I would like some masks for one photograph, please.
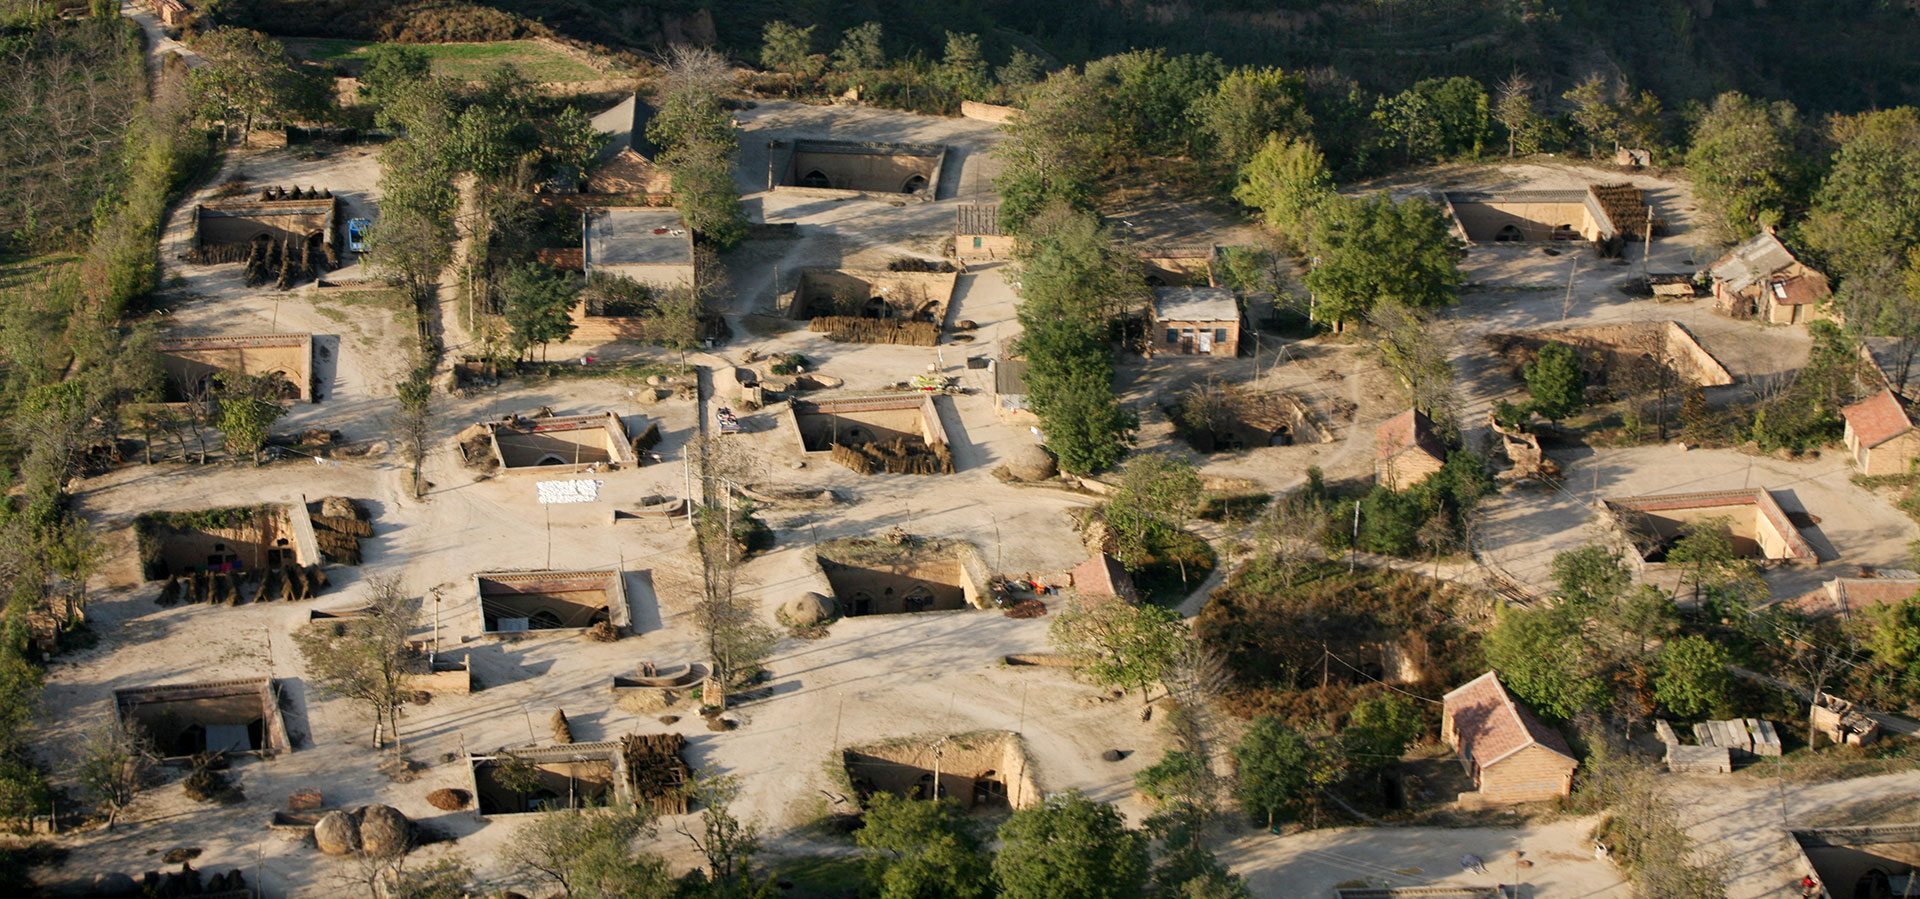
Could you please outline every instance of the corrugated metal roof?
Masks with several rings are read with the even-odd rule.
[[[962,204],[956,207],[956,233],[968,235],[985,235],[998,236],[1002,235],[998,222],[998,204]]]
[[[1157,287],[1155,291],[1154,307],[1157,317],[1162,320],[1206,322],[1238,321],[1240,317],[1237,302],[1232,291],[1225,288],[1203,287]]]
[[[1772,232],[1764,232],[1737,246],[1710,267],[1711,275],[1736,293],[1744,291],[1797,261],[1785,245]]]

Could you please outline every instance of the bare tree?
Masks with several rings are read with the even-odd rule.
[[[703,771],[697,774],[689,789],[692,797],[701,808],[698,834],[683,823],[677,827],[677,832],[686,837],[706,859],[709,881],[722,885],[742,883],[751,876],[752,861],[762,848],[757,825],[740,821],[731,811],[731,803],[738,797],[740,790],[739,778],[734,775],[721,775]]]
[[[146,738],[139,733],[136,725],[109,720],[101,723],[89,736],[82,748],[76,776],[84,791],[108,813],[108,828],[112,827],[140,788],[146,785],[152,774],[154,759]]]
[[[310,676],[322,693],[361,702],[373,716],[373,747],[384,748],[389,732],[397,749],[399,744],[398,711],[410,692],[407,685],[418,664],[409,641],[417,620],[418,606],[402,589],[397,577],[368,578],[368,605],[365,614],[358,618],[317,622],[294,634],[296,645],[307,661]]]

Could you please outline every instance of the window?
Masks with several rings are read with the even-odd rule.
[[[1166,330],[1166,342],[1170,344],[1177,343],[1179,338],[1179,332],[1175,329],[1170,328]]]
[[[979,236],[975,236],[973,239],[973,248],[978,249],[983,247],[983,238]]]
[[[1224,343],[1227,339],[1227,330],[1222,328],[1214,330],[1214,339],[1216,343]]]

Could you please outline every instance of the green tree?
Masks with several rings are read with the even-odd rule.
[[[886,67],[887,59],[883,42],[883,31],[881,23],[873,20],[843,31],[842,39],[832,54],[832,67],[837,72],[847,73],[876,70]]]
[[[528,871],[560,888],[560,895],[577,899],[620,899],[663,896],[672,893],[673,879],[663,858],[633,851],[634,841],[653,834],[653,824],[647,812],[634,807],[619,808],[566,811],[543,815],[519,832],[504,852],[504,859],[516,869]]]
[[[1108,125],[1116,152],[1152,155],[1167,155],[1192,151],[1197,131],[1192,126],[1192,112],[1201,100],[1212,93],[1224,73],[1222,64],[1212,55],[1173,55],[1155,47],[1114,55],[1088,63],[1084,68],[1087,79],[1097,85],[1108,98]]]
[[[384,105],[389,98],[399,93],[404,85],[427,78],[431,73],[431,62],[426,52],[418,47],[405,44],[377,43],[368,48],[358,78],[357,101],[362,105],[377,107]]]
[[[826,58],[813,52],[815,25],[802,28],[783,21],[770,21],[764,26],[760,62],[767,68],[796,77],[814,78],[824,69]]]
[[[1502,608],[1493,627],[1484,637],[1482,647],[1488,663],[1498,671],[1502,683],[1514,694],[1542,715],[1564,721],[1584,710],[1602,708],[1608,699],[1606,685],[1598,678],[1583,635],[1579,618],[1559,608],[1528,610]]]
[[[721,775],[701,770],[689,788],[690,797],[700,809],[698,833],[685,823],[676,829],[691,842],[705,859],[707,880],[724,896],[740,896],[749,894],[754,862],[763,848],[758,826],[741,820],[731,810],[741,791],[738,775]]]
[[[1899,603],[1869,606],[1863,609],[1864,637],[1861,642],[1871,656],[1874,667],[1889,674],[1898,694],[1908,697],[1920,696],[1920,599],[1910,598]]]
[[[1906,106],[1834,119],[1828,131],[1837,147],[1831,169],[1814,195],[1813,210],[1802,230],[1807,241],[1844,279],[1871,272],[1883,258],[1901,259],[1912,247],[1920,246],[1920,209],[1908,200],[1920,193],[1920,109]]]
[[[1327,215],[1317,216],[1308,246],[1318,259],[1305,276],[1306,285],[1314,292],[1318,306],[1317,319],[1338,322],[1366,315],[1376,304],[1392,302],[1414,308],[1433,308],[1451,304],[1464,279],[1457,266],[1462,247],[1436,205],[1417,198],[1396,202],[1383,194],[1364,200],[1329,203]]]
[[[1585,377],[1573,350],[1564,344],[1548,343],[1541,347],[1534,361],[1525,365],[1524,372],[1530,395],[1532,409],[1551,421],[1557,422],[1585,408]]]
[[[257,377],[231,372],[223,372],[216,375],[219,415],[217,426],[225,438],[227,451],[233,455],[250,455],[258,463],[273,424],[288,411],[277,401],[285,381],[272,376]]]
[[[1373,115],[1374,121],[1407,162],[1413,162],[1479,156],[1490,127],[1489,101],[1484,86],[1470,77],[1458,76],[1450,78],[1421,80],[1395,96],[1381,99]]]
[[[1187,628],[1178,613],[1160,606],[1134,604],[1114,598],[1103,598],[1089,602],[1079,602],[1055,616],[1049,627],[1049,643],[1063,654],[1080,662],[1080,671],[1095,683],[1103,686],[1140,690],[1143,704],[1149,701],[1149,688],[1156,682],[1164,683],[1170,670],[1188,644]]]
[[[411,693],[408,684],[414,668],[410,639],[418,618],[418,606],[404,593],[397,578],[377,577],[368,579],[366,614],[356,618],[316,622],[294,633],[295,645],[306,661],[310,679],[322,694],[351,700],[364,705],[374,719],[373,747],[382,748],[389,732],[398,746],[398,710]]]
[[[730,163],[717,146],[706,144],[688,144],[668,152],[663,158],[671,173],[671,184],[676,204],[688,226],[706,242],[720,250],[730,249],[746,238],[749,231],[749,220],[734,180]]]
[[[441,859],[422,868],[411,870],[397,868],[382,893],[388,899],[467,899],[479,893],[477,878],[459,859]]]
[[[1350,714],[1347,726],[1340,735],[1343,754],[1359,767],[1367,769],[1381,769],[1392,767],[1406,751],[1426,730],[1426,724],[1411,699],[1396,695],[1369,698],[1357,703]]]
[[[567,340],[575,330],[570,311],[578,303],[579,288],[572,275],[538,263],[527,263],[511,267],[498,286],[504,302],[505,317],[511,331],[511,341],[516,353],[523,358],[535,344],[544,350],[550,342]]]
[[[484,180],[498,184],[510,183],[517,171],[521,159],[533,148],[537,139],[534,128],[526,116],[503,105],[475,103],[460,114],[454,140],[455,152],[465,168]]]
[[[1323,156],[1310,137],[1297,139],[1270,136],[1241,168],[1234,198],[1243,204],[1260,210],[1266,224],[1298,242],[1305,237],[1314,212],[1338,199]]]
[[[1016,47],[1011,53],[1006,64],[996,69],[995,76],[1000,84],[1009,88],[1022,88],[1039,82],[1048,76],[1043,60],[1024,49]]]
[[[1734,91],[1721,94],[1696,124],[1686,160],[1697,198],[1714,223],[1717,238],[1730,243],[1779,225],[1804,205],[1808,135],[1796,108],[1787,101],[1768,103]]]
[[[1076,789],[1048,797],[1041,805],[1015,811],[997,831],[1002,847],[992,865],[1001,899],[1140,899],[1144,894],[1150,867],[1145,836],[1127,829],[1120,814],[1110,806],[1087,798]]]
[[[977,100],[986,98],[991,90],[990,67],[984,56],[979,35],[970,33],[959,33],[948,31],[942,60],[933,75],[936,82],[963,100]]]
[[[1185,458],[1166,453],[1149,453],[1134,457],[1123,466],[1119,485],[1104,508],[1103,517],[1115,542],[1115,557],[1129,568],[1138,569],[1152,560],[1156,548],[1164,546],[1196,511],[1203,495],[1199,474]]]
[[[330,103],[331,91],[296,67],[283,45],[261,33],[241,28],[221,27],[203,33],[194,40],[193,48],[206,63],[188,71],[189,94],[199,100],[199,112],[205,122],[220,124],[224,142],[237,118],[242,137],[253,131],[256,122],[283,121],[320,112]]]
[[[1338,779],[1338,774],[1325,754],[1304,736],[1274,716],[1261,716],[1253,720],[1231,751],[1236,767],[1235,797],[1247,813],[1257,819],[1264,818],[1268,827],[1297,818],[1314,805],[1318,792]]]
[[[1107,123],[1111,114],[1108,93],[1097,83],[1070,69],[1056,72],[1027,93],[1025,113],[1000,127],[1007,137],[992,151],[1003,167],[994,184],[1001,195],[1000,225],[1011,233],[1025,235],[1028,222],[1056,202],[1078,209],[1088,209],[1112,141]]]
[[[958,801],[945,798],[933,802],[910,800],[884,792],[875,794],[869,802],[861,829],[855,833],[855,841],[866,853],[868,882],[878,899],[987,899],[993,895],[992,871],[986,852]]]
[[[1546,124],[1536,105],[1536,85],[1527,75],[1517,72],[1497,85],[1497,95],[1492,112],[1493,119],[1499,123],[1508,135],[1508,155],[1539,153]]]
[[[1724,648],[1700,636],[1684,636],[1667,643],[1660,652],[1658,673],[1654,677],[1654,697],[1677,717],[1690,719],[1702,717],[1729,707],[1733,679],[1726,668],[1732,660]]]
[[[75,777],[86,795],[107,811],[107,825],[110,829],[133,799],[137,791],[148,783],[153,772],[154,760],[150,747],[133,726],[110,720],[93,729],[82,747]]]
[[[1550,565],[1561,601],[1590,609],[1604,606],[1624,594],[1632,585],[1632,575],[1618,552],[1597,544],[1588,545],[1556,554]]]
[[[1213,92],[1194,100],[1193,114],[1199,125],[1213,141],[1219,159],[1233,167],[1243,166],[1273,138],[1296,139],[1311,136],[1313,121],[1306,109],[1304,80],[1274,67],[1243,67],[1233,71],[1220,80]]]

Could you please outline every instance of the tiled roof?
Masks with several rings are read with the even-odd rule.
[[[1811,591],[1789,601],[1790,606],[1812,617],[1821,617],[1834,614],[1849,616],[1856,611],[1866,607],[1899,604],[1920,593],[1920,579],[1904,578],[1838,578],[1825,583],[1821,589]]]
[[[1798,261],[1773,232],[1763,232],[1753,238],[1739,245],[1709,267],[1712,276],[1736,293],[1742,292]]]
[[[659,154],[659,148],[646,137],[646,129],[656,111],[651,105],[634,93],[614,107],[592,118],[591,125],[608,139],[599,152],[597,162],[603,165],[624,150],[631,150],[643,158],[651,160]]]
[[[1877,446],[1912,429],[1913,425],[1897,397],[1889,390],[1883,390],[1866,399],[1843,408],[1840,413],[1851,427],[1858,441],[1868,448]]]
[[[1108,595],[1121,597],[1135,602],[1138,598],[1137,591],[1129,575],[1117,560],[1103,552],[1090,558],[1073,569],[1070,574],[1070,580],[1076,591],[1085,596]]]
[[[1494,672],[1489,672],[1444,695],[1444,713],[1453,720],[1453,728],[1461,754],[1484,768],[1529,746],[1537,745],[1572,759],[1571,750],[1559,733],[1545,726],[1508,694]]]
[[[1431,420],[1418,410],[1408,410],[1382,424],[1376,432],[1376,453],[1378,459],[1383,460],[1393,457],[1406,450],[1416,448],[1440,460],[1446,459],[1444,445],[1433,433]]]

